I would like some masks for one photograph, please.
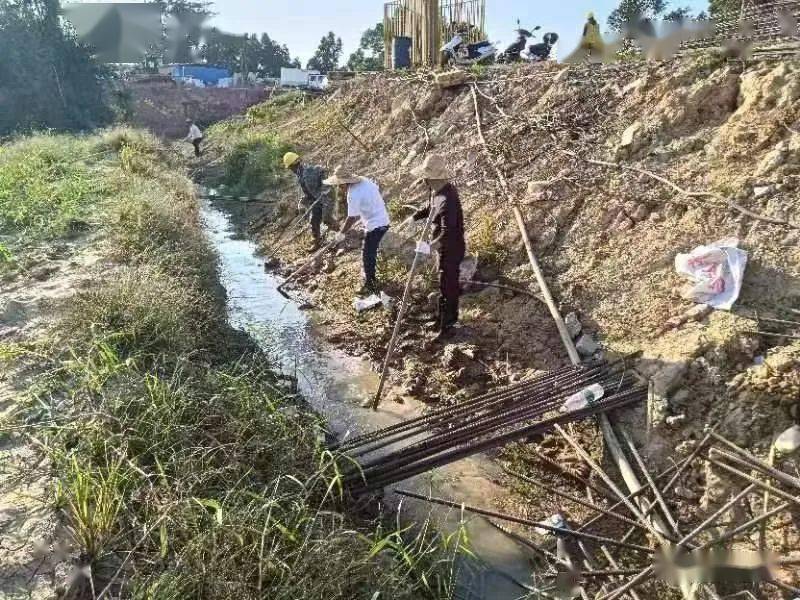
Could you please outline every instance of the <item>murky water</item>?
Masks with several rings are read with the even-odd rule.
[[[287,300],[277,290],[280,280],[265,271],[254,244],[237,236],[230,214],[223,205],[204,200],[202,210],[204,226],[220,257],[221,280],[228,293],[228,315],[232,325],[252,335],[272,358],[287,374],[296,375],[303,395],[328,421],[333,432],[340,436],[378,429],[418,415],[422,409],[422,405],[387,403],[377,412],[358,407],[365,398],[372,397],[377,389],[378,377],[366,362],[330,347],[314,331],[309,315],[300,310],[296,302]],[[530,584],[531,565],[528,552],[480,518],[469,518],[468,530],[473,550],[488,567],[479,569],[469,569],[470,575],[464,578],[460,598],[495,600],[517,599],[526,595],[519,582]],[[497,467],[484,457],[474,457],[437,470],[404,483],[402,487],[489,508],[506,492],[494,483],[500,473]],[[416,502],[399,504],[399,499],[387,490],[386,500],[399,508],[403,519],[425,519],[431,507]],[[456,527],[460,517],[456,511],[434,509],[431,516],[440,528]]]

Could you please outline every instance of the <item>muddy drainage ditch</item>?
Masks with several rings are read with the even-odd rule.
[[[264,262],[255,244],[237,233],[235,220],[236,204],[212,199],[202,187],[200,191],[203,226],[209,239],[219,255],[220,277],[227,294],[228,319],[233,326],[249,334],[261,347],[283,373],[297,378],[299,391],[317,412],[325,417],[332,434],[340,438],[389,426],[421,414],[424,407],[419,403],[386,403],[377,413],[358,407],[364,398],[372,396],[378,384],[378,377],[367,362],[331,347],[316,330],[310,315],[302,310],[300,302],[288,300],[278,292],[281,278],[264,271]],[[532,555],[483,519],[468,518],[467,526],[472,551],[480,558],[479,564],[461,568],[460,598],[501,600],[524,597],[526,593],[522,586],[531,584]],[[495,483],[500,477],[500,469],[489,458],[477,456],[403,483],[403,487],[434,496],[458,498],[466,504],[492,505],[509,492]],[[436,509],[431,513],[423,512],[423,507],[403,504],[400,498],[387,488],[384,500],[399,511],[401,520],[408,523],[431,518],[440,529],[452,530],[459,526],[461,519],[460,511]]]

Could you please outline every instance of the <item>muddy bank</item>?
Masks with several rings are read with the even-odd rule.
[[[324,321],[318,322],[302,300],[288,300],[276,290],[282,278],[263,271],[264,260],[254,242],[242,239],[236,223],[242,215],[236,203],[214,201],[204,198],[203,224],[220,257],[220,278],[227,292],[229,321],[235,327],[247,332],[282,370],[284,374],[295,379],[302,397],[324,417],[333,436],[342,439],[389,426],[420,415],[426,405],[410,399],[403,403],[387,402],[378,413],[359,408],[364,399],[373,396],[378,384],[378,378],[369,361],[356,357],[328,341],[329,333]],[[467,518],[467,530],[472,549],[485,565],[473,565],[465,569],[461,584],[464,598],[518,598],[524,591],[517,582],[530,584],[534,556],[480,518]],[[502,473],[496,464],[479,456],[404,483],[404,488],[435,496],[456,498],[469,504],[498,507],[508,504],[508,492],[499,483]],[[435,510],[431,513],[424,504],[402,503],[390,490],[380,499],[390,511],[398,510],[403,523],[422,523],[432,516],[435,523],[449,532],[456,531],[462,522],[458,511]],[[374,505],[370,510],[383,510]]]

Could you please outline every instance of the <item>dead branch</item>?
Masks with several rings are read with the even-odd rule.
[[[689,191],[664,177],[648,170],[624,163],[585,158],[574,152],[562,149],[561,152],[588,163],[607,167],[636,172],[645,175],[666,185],[687,198],[710,198],[717,201],[717,206],[721,208],[726,206],[739,212],[753,219],[773,224],[796,229],[800,229],[800,225],[790,221],[756,213],[740,205],[733,200],[722,196],[714,192],[706,191]]]

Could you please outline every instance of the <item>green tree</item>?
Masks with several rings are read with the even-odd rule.
[[[0,134],[39,128],[51,128],[59,130],[82,130],[106,124],[113,116],[103,96],[102,79],[107,75],[92,58],[90,49],[78,43],[74,35],[62,28],[59,16],[59,0],[27,0],[23,2],[0,0]]]
[[[731,15],[732,14],[737,15],[741,9],[741,0],[709,0],[709,13],[711,17],[716,19]]]
[[[208,63],[226,67],[235,72],[254,72],[263,77],[279,77],[281,67],[299,66],[299,61],[291,57],[288,47],[272,40],[268,34],[264,33],[259,37],[254,34],[241,36],[226,34],[213,29],[206,35],[205,43],[200,46],[200,57]]]
[[[307,68],[317,70],[322,73],[326,73],[334,70],[338,67],[343,48],[342,42],[341,38],[337,38],[333,32],[330,32],[321,39],[319,46],[312,58],[308,61]]]
[[[385,52],[384,45],[384,25],[381,21],[373,28],[367,29],[362,35],[359,47],[355,52],[351,54],[347,64],[348,69],[354,71],[375,71],[384,69]]]
[[[623,32],[628,24],[635,23],[642,19],[653,19],[657,18],[664,13],[667,7],[667,2],[664,0],[621,0],[619,6],[610,13],[607,22],[610,28],[616,32]]]

